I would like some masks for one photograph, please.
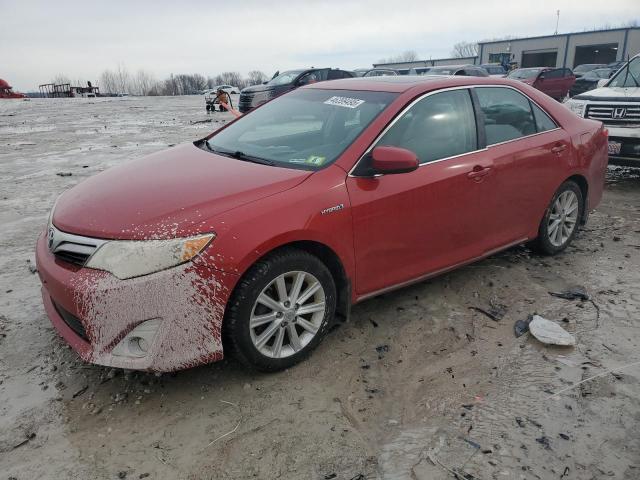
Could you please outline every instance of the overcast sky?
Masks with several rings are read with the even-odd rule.
[[[608,25],[617,26],[640,18],[640,0],[499,0],[447,1],[409,0],[341,0],[315,1],[275,0],[239,1],[173,0],[85,1],[0,0],[0,75],[18,90],[31,91],[61,73],[70,78],[96,81],[104,69],[114,69],[121,62],[131,73],[143,68],[160,79],[172,73],[201,73],[208,77],[224,71],[238,71],[243,74],[256,68],[271,76],[275,70],[312,66],[330,66],[351,69],[368,66],[382,58],[413,49],[422,58],[449,57],[454,43],[461,41],[472,41],[509,35],[523,36],[552,34],[555,30],[556,10],[560,10],[559,32],[570,32]]]

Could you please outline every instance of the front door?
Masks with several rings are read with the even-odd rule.
[[[493,175],[491,159],[485,150],[479,150],[475,117],[469,89],[455,89],[447,91],[429,94],[416,102],[395,121],[375,144],[403,147],[416,153],[421,165],[417,170],[409,173],[368,177],[350,176],[347,181],[353,219],[356,266],[356,290],[359,295],[367,294],[439,271],[476,257],[484,252],[484,218],[492,213],[483,207],[484,202],[491,203]]]

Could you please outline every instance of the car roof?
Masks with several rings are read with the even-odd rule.
[[[489,84],[511,86],[519,86],[520,82],[507,79],[492,77],[448,76],[435,75],[429,76],[407,75],[402,76],[360,77],[334,80],[316,83],[302,87],[304,89],[374,91],[401,93],[414,89],[418,91],[427,91],[451,87]]]

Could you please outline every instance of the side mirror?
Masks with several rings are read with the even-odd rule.
[[[597,88],[599,88],[604,87],[609,80],[610,79],[599,79],[597,83]]]
[[[375,173],[388,174],[408,173],[417,169],[419,165],[417,155],[413,152],[407,149],[391,146],[378,146],[373,149],[371,153],[372,159],[372,166]]]

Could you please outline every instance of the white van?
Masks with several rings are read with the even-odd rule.
[[[596,120],[602,121],[609,131],[609,157],[617,163],[635,166],[640,166],[640,55],[636,55],[613,76],[609,79],[605,79],[598,82],[598,88],[576,96],[567,101],[565,105],[579,116]]]

